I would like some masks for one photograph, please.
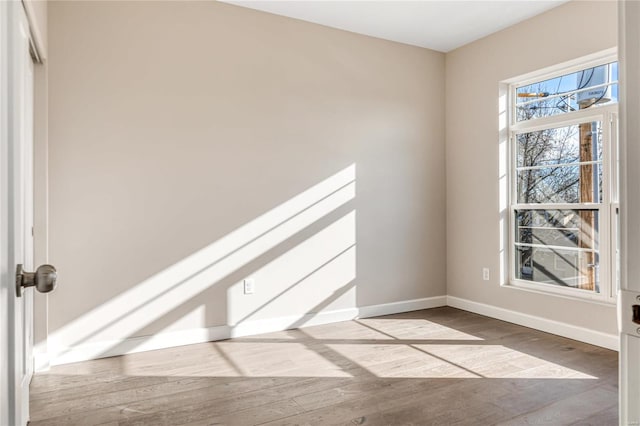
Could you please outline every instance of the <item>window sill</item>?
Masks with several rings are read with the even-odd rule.
[[[539,294],[549,296],[562,298],[580,302],[583,302],[611,307],[615,307],[617,302],[616,297],[610,297],[600,294],[594,294],[584,290],[555,288],[555,286],[542,284],[535,284],[524,281],[516,280],[511,280],[513,281],[501,285],[501,287]]]

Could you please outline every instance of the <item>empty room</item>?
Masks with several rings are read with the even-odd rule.
[[[640,419],[640,186],[640,2],[567,0],[423,1],[5,0],[0,7],[0,425],[637,425]]]

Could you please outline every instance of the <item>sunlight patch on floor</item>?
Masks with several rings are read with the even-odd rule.
[[[361,319],[357,321],[362,325],[385,335],[391,338],[398,339],[413,340],[417,339],[434,340],[476,340],[480,341],[484,340],[483,338],[463,332],[457,329],[423,319],[412,319],[400,318],[396,319],[376,318],[370,319]]]
[[[135,359],[128,358],[124,361],[123,372],[128,375],[138,375],[155,376],[168,374],[192,377],[353,377],[350,373],[328,358],[325,354],[302,343],[295,343],[235,342],[230,341],[211,344],[211,349],[205,357],[200,350],[190,363],[186,352],[178,369],[169,367],[172,361],[175,366],[175,361],[168,358],[166,363],[162,360],[149,364],[141,364]]]
[[[534,379],[557,378],[563,378],[598,379],[591,375],[544,359],[515,349],[500,345],[415,345],[420,348],[455,364],[476,372],[484,377],[491,378],[529,378]]]

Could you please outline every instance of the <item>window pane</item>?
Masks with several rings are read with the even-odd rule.
[[[598,164],[588,164],[579,166],[561,166],[521,170],[517,172],[518,203],[602,203],[602,166]]]
[[[596,121],[567,126],[519,134],[516,136],[517,167],[547,166],[588,161],[602,161],[602,127],[600,122]],[[581,139],[586,149],[580,154]]]
[[[597,210],[515,210],[516,238],[515,256],[516,278],[518,279],[567,287],[578,288],[599,292],[598,253],[598,237],[599,215]]]
[[[618,80],[618,66],[617,61],[609,64],[599,66],[572,73],[520,87],[516,89],[516,120],[521,121],[554,115],[618,101],[618,84],[608,84]]]

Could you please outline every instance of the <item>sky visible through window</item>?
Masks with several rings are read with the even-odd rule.
[[[517,121],[554,115],[618,101],[618,83],[610,84],[618,80],[618,62],[606,64],[523,86],[516,89]],[[581,93],[571,93],[577,90]]]

